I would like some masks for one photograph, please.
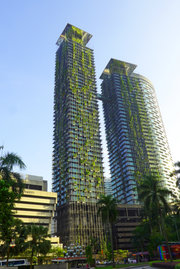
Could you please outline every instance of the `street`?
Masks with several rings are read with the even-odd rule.
[[[140,266],[131,266],[127,268],[136,269],[153,269],[151,268],[157,269],[157,268],[149,266],[150,265],[144,265]],[[126,268],[128,267],[124,267],[124,269]],[[122,269],[123,269],[123,268],[122,267]]]

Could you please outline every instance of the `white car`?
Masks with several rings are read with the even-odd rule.
[[[132,258],[128,258],[128,263],[136,263],[137,262],[136,259]]]

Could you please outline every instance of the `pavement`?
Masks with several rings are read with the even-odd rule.
[[[140,266],[136,266],[124,267],[124,268],[125,269],[129,268],[132,269],[153,269],[151,268],[156,269],[157,269],[157,268],[149,266],[150,265],[144,265]],[[122,268],[120,269],[123,269],[123,266]]]

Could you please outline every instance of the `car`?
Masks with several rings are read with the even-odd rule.
[[[132,258],[128,258],[128,263],[136,263],[137,262],[136,259]]]

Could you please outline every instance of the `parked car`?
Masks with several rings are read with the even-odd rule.
[[[137,262],[136,259],[132,258],[128,258],[128,263],[136,263]]]

